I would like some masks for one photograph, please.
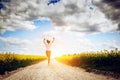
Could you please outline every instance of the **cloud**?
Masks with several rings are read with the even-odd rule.
[[[119,49],[120,48],[120,44],[119,46],[117,42],[115,41],[117,40],[110,40],[98,43],[96,43],[92,41],[89,39],[83,38],[85,39],[77,39],[76,43],[72,44],[73,46],[74,47],[70,49],[73,49],[73,54],[74,52],[78,52],[91,51],[96,51],[105,50],[103,49],[109,50],[117,48]],[[104,46],[104,47],[103,48],[103,46]]]
[[[32,43],[28,40],[22,40],[17,38],[9,37],[4,38],[6,37],[0,37],[0,42],[2,42],[6,44],[7,45],[19,45],[19,46],[28,44]]]
[[[6,21],[2,21],[0,22],[2,24],[0,25],[0,33],[4,33],[5,31],[16,31],[16,30],[34,30],[36,27],[34,25],[32,21],[26,21],[26,20],[17,19],[21,16],[11,15],[11,19],[6,19]],[[18,18],[17,17],[18,17]],[[21,17],[22,18],[22,17]]]
[[[85,33],[102,32],[109,32],[118,30],[119,31],[117,23],[111,23],[111,20],[107,19],[105,15],[103,14],[106,12],[101,12],[100,8],[95,5],[92,5],[90,0],[86,2],[86,0],[62,0],[54,5],[47,5],[48,0],[11,0],[10,4],[3,4],[7,7],[6,8],[5,10],[1,10],[0,18],[2,19],[1,22],[0,29],[1,33],[7,31],[12,31],[24,29],[30,30],[35,29],[35,27],[32,23],[33,20],[42,18],[44,17],[50,19],[53,23],[54,28],[58,30],[71,31],[76,31]],[[107,27],[102,25],[100,24],[105,24],[104,23],[112,26],[109,26],[109,29],[104,29],[104,26],[105,28]],[[96,2],[101,3],[99,0],[95,0]],[[105,23],[106,20],[109,23]],[[92,9],[89,8],[92,7]],[[109,8],[108,5],[107,7]],[[117,18],[116,16],[115,19]]]
[[[120,46],[116,41],[117,40],[109,40],[107,41],[101,42],[96,45],[98,47],[103,47],[104,46],[103,50],[104,49],[108,49],[107,50],[118,48],[119,50]]]
[[[45,46],[44,46],[42,38],[36,38],[33,40],[19,38],[11,37],[0,37],[0,52],[5,52],[3,51],[7,52],[6,51],[18,53],[26,54],[30,54],[35,55],[33,54],[37,55],[35,54],[40,55],[45,55]]]
[[[117,31],[118,30],[119,32],[120,28],[119,30],[120,20],[120,1],[118,0],[101,0],[101,2],[95,4],[100,8],[100,9],[104,14],[105,12],[105,14],[107,18],[112,20],[113,23],[117,23],[118,25]]]

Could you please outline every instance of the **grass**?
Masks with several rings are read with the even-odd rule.
[[[70,55],[71,54],[67,55],[64,55],[56,58],[56,60],[57,60],[63,63],[73,66],[84,67],[82,68],[89,69],[87,68],[102,70],[106,71],[110,71],[120,73],[120,50],[118,50],[117,48],[114,50],[108,51],[106,50],[98,52],[86,52],[78,54],[74,54]]]
[[[46,57],[44,56],[28,55],[15,54],[8,52],[10,53],[6,53],[4,54],[0,53],[0,74],[3,74],[7,71],[11,71],[21,67],[23,67],[33,64],[37,63],[46,59]]]

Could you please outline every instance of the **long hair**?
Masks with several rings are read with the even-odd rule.
[[[50,40],[47,40],[48,45],[50,42]]]

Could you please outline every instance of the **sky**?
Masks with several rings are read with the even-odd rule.
[[[0,7],[0,52],[13,52],[22,54],[45,55],[45,46],[43,42],[44,37],[48,36],[55,37],[55,41],[51,47],[52,53],[55,56],[64,54],[68,54],[78,53],[86,51],[98,51],[106,49],[109,50],[117,48],[120,49],[120,4],[119,6],[120,1],[118,0],[110,1],[112,0],[60,0],[58,3],[47,5],[49,2],[49,0],[10,0],[10,2],[4,2],[4,0],[0,0],[0,3],[4,5],[4,7]]]

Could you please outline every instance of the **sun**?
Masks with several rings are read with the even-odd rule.
[[[59,51],[52,51],[51,56],[51,58],[55,58],[62,55],[63,54]]]
[[[51,56],[51,58],[55,58],[59,56],[60,56],[59,53],[52,53]]]

